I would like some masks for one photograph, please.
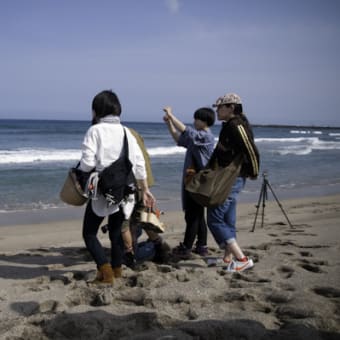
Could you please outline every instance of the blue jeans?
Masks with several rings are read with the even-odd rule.
[[[152,261],[156,254],[155,245],[155,243],[151,241],[143,241],[139,243],[138,243],[136,247],[135,256],[137,261],[139,262],[148,261]]]
[[[142,235],[142,228],[139,226],[137,226],[136,237],[136,245],[134,251],[135,249],[135,257],[138,262],[148,261],[152,261],[152,260],[155,256],[156,255],[155,244],[153,241],[149,240],[138,243],[137,242],[138,238]]]
[[[237,197],[243,188],[246,180],[242,177],[238,177],[233,185],[232,190],[227,199],[224,203],[216,207],[210,208],[207,209],[207,220],[208,226],[216,242],[222,250],[224,249],[226,244],[233,243],[236,239],[236,213]]]

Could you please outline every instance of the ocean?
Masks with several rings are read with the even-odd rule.
[[[67,206],[59,199],[59,193],[69,168],[76,165],[80,157],[80,150],[83,136],[90,125],[89,121],[12,120],[11,120],[0,120],[0,215],[9,212],[22,212],[54,209],[56,214]],[[256,181],[248,180],[245,189],[240,196],[240,202],[257,202],[263,180],[264,171],[273,190],[279,199],[295,198],[315,195],[315,196],[340,193],[340,128],[254,126],[255,141],[261,156],[261,175]],[[180,196],[181,176],[185,150],[175,145],[164,123],[123,122],[126,126],[134,128],[142,135],[151,158],[153,171],[156,182],[152,190],[157,199],[158,205],[162,210],[172,210],[181,209]],[[212,129],[217,141],[221,123],[217,123]],[[268,191],[268,199],[272,199],[271,191]]]

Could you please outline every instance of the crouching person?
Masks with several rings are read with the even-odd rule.
[[[138,270],[139,266],[146,261],[151,261],[160,264],[168,263],[170,258],[171,250],[170,246],[164,241],[160,234],[154,231],[150,230],[145,230],[142,225],[137,223],[136,225],[130,225],[125,227],[130,229],[130,233],[132,237],[130,242],[129,239],[124,237],[124,227],[123,230],[123,237],[126,251],[125,251],[123,263],[128,267],[134,270]],[[144,241],[138,241],[143,234],[143,229],[147,237]]]

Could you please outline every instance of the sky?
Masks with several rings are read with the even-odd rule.
[[[89,120],[91,116],[91,103],[94,96],[102,90],[111,89],[118,94],[123,108],[122,121],[162,122],[163,106],[172,106],[174,113],[185,122],[192,122],[193,113],[198,108],[212,105],[218,97],[230,92],[239,94],[249,120],[254,124],[274,124],[340,126],[340,0],[95,0],[0,0],[0,119],[56,119]]]

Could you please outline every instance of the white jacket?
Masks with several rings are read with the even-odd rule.
[[[107,116],[100,119],[100,122],[90,127],[86,133],[82,145],[82,152],[79,169],[83,171],[88,172],[95,168],[96,171],[100,172],[106,167],[119,158],[123,146],[124,132],[124,127],[120,123],[119,117],[115,116]],[[144,158],[141,150],[135,138],[128,129],[125,129],[129,148],[129,158],[132,164],[132,170],[137,180],[143,180],[147,178]],[[92,200],[92,207],[94,212],[99,216],[107,216],[119,210],[119,205],[114,205],[108,206],[106,199],[103,195],[99,195],[97,200]],[[125,207],[130,211],[132,207]]]

